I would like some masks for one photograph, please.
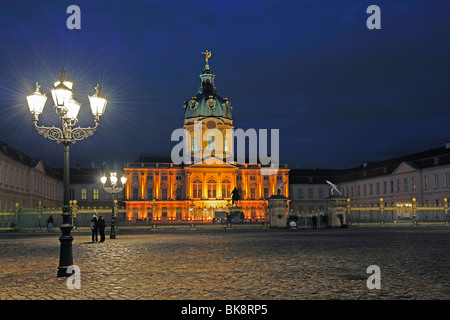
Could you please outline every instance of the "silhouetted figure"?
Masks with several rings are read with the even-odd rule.
[[[233,205],[239,201],[240,201],[240,198],[238,189],[235,187],[231,193],[232,197],[232,205]]]
[[[314,216],[312,216],[312,228],[315,228],[313,229],[317,228],[317,218],[314,214]]]
[[[105,230],[106,226],[105,221],[102,217],[100,214],[97,222],[98,230],[100,234],[100,242],[104,242],[105,240]]]
[[[52,228],[54,221],[52,217],[52,216],[51,214],[47,220],[47,228],[48,232],[52,232]]]
[[[91,220],[90,225],[92,233],[92,242],[98,242],[98,226],[97,217],[95,216],[93,216]]]

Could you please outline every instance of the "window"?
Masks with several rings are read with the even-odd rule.
[[[264,198],[267,199],[269,198],[269,188],[264,188]]]
[[[168,208],[166,207],[162,207],[161,218],[163,221],[167,221],[167,214]]]
[[[176,181],[181,181],[182,179],[182,177],[178,175],[176,177]]]
[[[319,190],[319,199],[323,199],[324,197],[324,191],[323,187],[320,187]]]
[[[193,182],[193,198],[201,198],[202,196],[202,181],[198,179],[195,179]]]
[[[265,181],[269,181],[269,176],[265,175],[263,177],[264,182]]]
[[[98,188],[94,188],[93,191],[93,198],[94,200],[98,200],[99,198],[99,190]]]
[[[70,200],[74,200],[75,198],[75,189],[71,188],[69,190],[69,196]]]
[[[433,177],[433,185],[434,189],[435,189],[439,188],[439,183],[438,174],[434,174]]]
[[[352,185],[350,191],[351,189],[351,194],[350,192],[352,198],[354,195],[354,189]]]
[[[81,198],[82,200],[86,200],[87,198],[87,189],[83,188],[81,191]]]
[[[197,135],[194,135],[192,141],[192,152],[197,152],[198,150],[198,142]]]
[[[164,188],[161,188],[161,196],[162,200],[167,200],[168,198],[167,188],[166,187],[162,187]]]
[[[182,200],[182,186],[177,185],[179,186],[176,187],[176,191],[175,194],[176,200]]]
[[[153,189],[152,187],[148,187],[147,190],[147,200],[153,200]]]
[[[396,192],[400,192],[400,179],[396,179]]]
[[[176,220],[182,220],[182,208],[180,207],[176,207]]]
[[[363,186],[363,195],[366,196],[367,194],[367,189],[365,183]]]
[[[444,186],[446,187],[450,187],[450,176],[449,172],[445,172],[444,177]]]
[[[161,177],[161,181],[167,181],[168,179],[167,180],[167,175],[162,175]]]
[[[257,180],[256,179],[256,177],[252,175],[251,177],[250,175],[250,180],[253,181]]]
[[[407,178],[404,178],[404,188],[403,190],[404,192],[408,191],[408,185]]]
[[[256,200],[256,189],[255,187],[251,187],[250,190],[250,198],[254,200],[255,198]]]
[[[387,182],[385,181],[383,181],[383,194],[386,194],[387,192]]]
[[[411,177],[411,189],[413,192],[416,188],[415,181],[415,177],[413,177],[415,176]]]
[[[137,173],[133,173],[132,176],[132,183],[138,183],[139,181],[138,175]]]
[[[308,188],[308,197],[309,199],[313,199],[314,195],[314,189],[312,188]]]
[[[371,184],[369,184],[369,195],[373,195],[373,185]]]
[[[5,185],[8,185],[8,177],[9,169],[7,165],[5,165]]]
[[[304,188],[298,188],[298,199],[302,199],[304,198],[303,189]]]
[[[208,199],[209,198],[216,198],[216,181],[214,179],[210,178],[207,182]]]
[[[392,180],[390,180],[390,193],[394,193],[394,181]]]
[[[207,142],[207,150],[209,151],[213,151],[215,148],[215,137],[214,135],[210,135],[209,137],[208,135]]]
[[[361,194],[360,189],[361,189],[359,184],[358,186],[357,184],[357,196],[359,197]]]
[[[0,160],[0,183],[2,183],[2,163]]]
[[[376,194],[379,195],[380,193],[380,185],[378,181],[376,184]]]
[[[426,175],[424,175],[423,180],[423,187],[425,191],[428,187],[428,176]]]
[[[153,180],[153,174],[147,174],[147,181],[148,181],[152,182]]]
[[[14,186],[14,170],[11,166],[10,184],[13,188]]]
[[[222,182],[222,196],[223,198],[227,198],[231,196],[231,184],[230,180],[226,179],[225,178]]]
[[[132,200],[138,200],[138,188],[132,188]]]

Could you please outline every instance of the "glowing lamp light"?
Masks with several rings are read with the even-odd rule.
[[[41,114],[45,105],[47,99],[46,95],[41,93],[39,84],[36,81],[35,90],[35,91],[31,94],[27,96],[27,100],[30,112],[35,115],[37,115]]]
[[[66,117],[72,120],[76,120],[82,104],[73,99],[70,99],[67,104],[67,110]]]
[[[55,84],[57,83],[59,84],[50,90],[52,95],[53,100],[55,105],[56,106],[61,108],[68,105],[69,101],[72,97],[72,91],[67,86],[62,83],[64,82],[57,81],[59,82],[55,82]]]
[[[124,176],[122,176],[121,179],[122,184],[125,185],[127,181],[127,178]]]
[[[117,180],[116,173],[111,173],[110,179],[112,184],[115,185],[117,184]]]
[[[100,179],[102,184],[105,184],[107,180],[107,177],[106,176],[102,176]]]
[[[90,102],[92,113],[95,116],[102,116],[105,110],[107,102],[106,98],[102,97],[100,93],[100,86],[97,84],[96,88],[95,86],[96,91],[94,95],[92,96],[88,96]]]
[[[65,79],[64,81],[57,80],[54,82],[54,86],[55,88],[61,83],[66,87],[71,90],[73,89],[73,82],[69,80]]]

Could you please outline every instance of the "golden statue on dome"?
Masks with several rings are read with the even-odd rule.
[[[211,51],[206,50],[206,52],[202,52],[202,54],[205,54],[205,59],[206,63],[205,67],[209,69],[209,65],[208,60],[211,56]]]

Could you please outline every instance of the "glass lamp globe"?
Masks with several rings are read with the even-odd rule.
[[[66,117],[72,120],[76,120],[80,109],[82,104],[73,99],[68,100]]]
[[[97,84],[96,88],[95,86],[96,91],[94,95],[88,97],[90,101],[91,109],[93,115],[96,116],[102,116],[105,110],[107,102],[106,98],[102,97],[100,93],[100,88],[98,84]]]
[[[39,84],[36,81],[35,90],[32,94],[31,94],[27,96],[27,100],[30,112],[33,114],[37,115],[41,114],[45,105],[47,99],[46,95],[41,93]]]

